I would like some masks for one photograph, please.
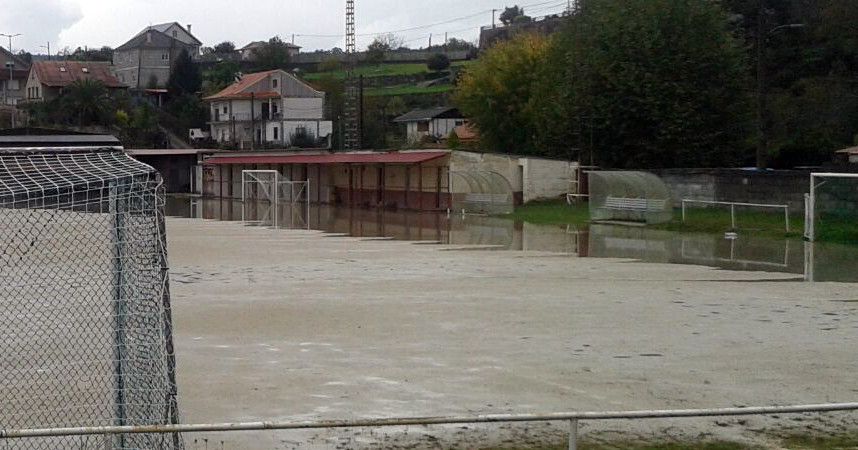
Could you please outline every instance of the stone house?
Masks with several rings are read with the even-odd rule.
[[[190,25],[186,28],[175,22],[147,27],[127,42],[114,50],[113,61],[117,78],[123,83],[133,89],[162,88],[166,86],[173,68],[173,63],[184,49],[195,59],[199,58],[201,42],[190,33]]]

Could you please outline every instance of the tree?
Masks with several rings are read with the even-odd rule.
[[[400,37],[393,34],[378,35],[367,48],[366,55],[366,62],[373,64],[379,64],[383,62],[385,58],[385,54],[388,52],[402,47],[404,40]]]
[[[202,86],[202,80],[201,75],[197,66],[193,61],[187,50],[183,49],[178,56],[174,64],[172,72],[168,81],[168,88],[174,95],[194,94],[200,91]]]
[[[520,16],[524,16],[524,9],[516,5],[511,7],[506,7],[499,17],[499,20],[505,25],[509,25],[513,24],[516,18]]]
[[[463,74],[454,96],[454,102],[480,131],[482,140],[488,150],[533,154],[539,154],[540,150],[536,144],[538,140],[533,134],[538,119],[533,113],[531,98],[540,80],[536,68],[542,64],[550,48],[550,39],[532,34],[520,34],[511,40],[499,43],[490,49]],[[544,97],[541,101],[551,101]]]
[[[559,99],[570,107],[555,112],[568,124],[579,124],[578,139],[580,147],[589,147],[590,135],[595,145],[595,164],[607,167],[702,167],[732,165],[744,160],[749,126],[748,70],[740,46],[728,28],[727,16],[718,3],[695,0],[591,0],[556,42],[564,59],[554,72],[562,73]]]
[[[18,58],[28,64],[32,64],[33,60],[33,58],[32,54],[24,50],[22,50],[17,53]]]
[[[203,92],[207,95],[211,95],[220,91],[236,81],[236,79],[240,72],[240,67],[238,63],[231,61],[221,61],[203,74]]]
[[[213,53],[224,55],[225,54],[229,54],[234,53],[236,49],[234,43],[230,41],[225,41],[218,44],[213,47]]]
[[[91,49],[78,47],[74,52],[67,56],[68,59],[79,61],[112,61],[113,49],[108,46],[104,46],[98,49]]]
[[[439,72],[446,70],[450,67],[450,59],[444,54],[438,53],[430,56],[427,61],[427,65],[428,69],[432,71]]]
[[[62,98],[62,103],[64,108],[70,116],[76,118],[77,125],[84,126],[100,122],[104,117],[105,112],[109,109],[109,99],[107,90],[103,83],[97,80],[89,79],[83,79],[76,81],[69,86],[65,94]]]
[[[459,39],[454,37],[449,39],[446,43],[446,47],[448,51],[470,51],[478,49],[474,44],[463,39]]]
[[[288,69],[290,58],[289,49],[287,45],[279,36],[275,36],[262,46],[253,50],[254,67],[258,70],[263,70]]]

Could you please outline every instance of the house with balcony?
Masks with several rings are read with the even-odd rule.
[[[173,63],[183,50],[188,52],[193,59],[198,59],[202,42],[191,34],[191,26],[184,27],[176,22],[148,26],[125,43],[114,50],[113,61],[117,78],[123,83],[133,89],[162,88],[166,86],[173,69]]]
[[[331,120],[324,120],[325,93],[316,90],[282,69],[243,75],[240,80],[214,95],[204,98],[210,108],[210,128],[211,138],[220,144],[232,144],[241,148],[286,148],[290,147],[313,148],[329,148],[333,129]]]

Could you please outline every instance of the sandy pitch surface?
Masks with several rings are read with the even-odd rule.
[[[180,398],[185,423],[277,419],[313,419],[637,409],[717,407],[851,401],[858,399],[858,285],[778,281],[792,275],[725,271],[703,267],[639,263],[626,260],[577,258],[573,255],[478,250],[405,242],[358,239],[312,232],[244,227],[236,223],[169,219],[168,229]],[[556,441],[564,437],[560,425],[535,424],[528,427],[412,427],[407,430],[187,435],[188,448],[203,448],[202,437],[211,448],[282,448],[389,448],[396,445],[475,447],[508,441]],[[856,424],[856,414],[817,417],[586,423],[582,431],[596,439],[648,435],[687,437],[712,435],[738,439],[759,439],[762,431],[793,425],[840,429]]]

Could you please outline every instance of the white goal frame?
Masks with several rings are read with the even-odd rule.
[[[805,239],[811,242],[815,241],[816,234],[815,225],[816,197],[816,189],[826,183],[824,181],[817,183],[817,178],[853,178],[858,179],[858,173],[835,173],[815,172],[810,175],[810,193],[805,195]]]
[[[245,222],[245,215],[244,206],[249,199],[247,198],[248,186],[252,184],[262,187],[264,198],[257,198],[253,200],[266,200],[273,206],[274,210],[272,221],[275,229],[278,225],[278,208],[281,201],[281,191],[288,186],[289,192],[288,201],[293,207],[303,202],[306,213],[305,222],[306,228],[310,229],[310,180],[293,181],[284,176],[277,170],[242,170],[242,221]],[[267,175],[268,179],[263,179],[262,174]]]

